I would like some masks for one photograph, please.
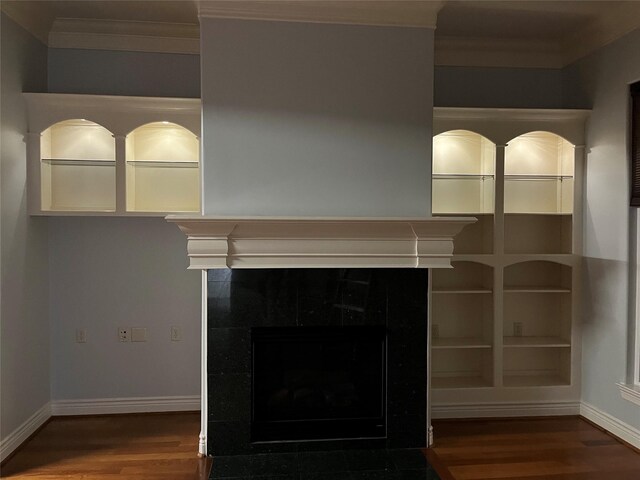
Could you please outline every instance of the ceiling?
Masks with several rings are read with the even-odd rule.
[[[349,0],[317,1],[301,0],[233,1],[203,0],[200,7],[211,16],[275,19],[302,21],[334,21],[340,23],[361,23],[424,26],[428,24],[411,20],[430,8],[437,16],[436,41],[436,63],[447,65],[515,66],[530,67],[562,67],[640,26],[640,0],[576,1],[519,0],[515,1],[475,0],[413,1],[395,0],[353,1]],[[198,0],[79,0],[21,1],[2,0],[2,10],[49,45],[58,48],[91,48],[198,53]]]

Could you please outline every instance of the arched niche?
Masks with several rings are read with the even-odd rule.
[[[139,126],[126,136],[126,157],[128,161],[199,162],[199,141],[197,136],[185,127],[175,123],[164,121],[158,121]]]
[[[563,214],[568,215],[573,212],[573,184],[575,160],[574,146],[561,136],[547,131],[534,131],[519,136],[509,141],[505,151],[505,214]]]
[[[89,160],[115,161],[115,141],[111,132],[101,125],[86,119],[70,119],[53,124],[41,133],[41,159]]]
[[[70,119],[55,123],[42,132],[40,142],[41,168],[40,172],[41,188],[41,208],[45,211],[114,212],[116,207],[115,190],[115,141],[110,131],[99,124],[86,119]]]
[[[435,136],[433,140],[432,193],[432,213],[437,214],[489,214],[494,212],[494,199],[496,150],[495,144],[482,135],[466,130],[451,130]]]
[[[200,210],[200,178],[199,139],[193,132],[178,124],[165,121],[160,121],[141,125],[126,136],[126,172],[127,212],[196,212]]]

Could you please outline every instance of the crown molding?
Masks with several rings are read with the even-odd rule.
[[[194,24],[167,23],[132,21],[123,21],[69,18],[59,18],[54,21],[48,38],[48,45],[53,48],[71,48],[105,50],[151,52],[189,54],[199,54],[199,26]]]
[[[616,2],[616,8],[609,9],[604,15],[599,17],[580,30],[566,37],[562,42],[563,56],[563,67],[570,64],[609,44],[628,33],[640,28],[640,1],[632,2]]]
[[[478,219],[471,217],[378,218],[258,217],[223,217],[168,215],[166,220],[177,225],[187,237],[187,251],[190,269],[245,268],[450,268],[453,251],[454,237],[467,225],[473,223]]]
[[[512,39],[441,36],[435,35],[435,64],[441,66],[507,67],[542,68],[558,68],[562,67],[563,58],[560,46],[555,42],[532,39]]]
[[[361,25],[435,28],[438,13],[445,1],[365,0],[328,0],[324,1],[310,0],[267,1],[199,0],[198,7],[200,18],[220,18],[318,23],[352,24]]]
[[[46,45],[48,44],[48,34],[54,19],[54,12],[50,5],[46,2],[28,2],[13,0],[2,0],[0,3],[0,10],[15,22],[34,36],[39,40]]]

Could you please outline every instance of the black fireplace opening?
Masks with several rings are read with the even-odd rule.
[[[384,326],[337,326],[333,327],[256,327],[251,329],[252,361],[252,384],[251,441],[256,442],[375,438],[386,438],[386,367],[387,361],[386,342],[387,334]]]

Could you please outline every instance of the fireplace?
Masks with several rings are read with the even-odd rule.
[[[208,454],[229,455],[358,448],[418,448],[426,446],[427,376],[427,305],[428,273],[426,269],[387,268],[383,269],[265,269],[208,270]]]
[[[252,404],[251,441],[272,441],[362,438],[386,438],[386,330],[382,327],[368,326],[334,327],[312,327],[252,328]]]

